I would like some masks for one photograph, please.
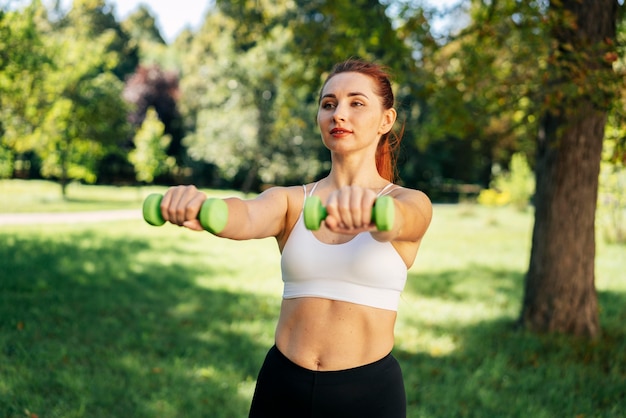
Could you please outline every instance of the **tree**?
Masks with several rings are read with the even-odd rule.
[[[152,183],[155,177],[172,169],[175,163],[174,157],[168,157],[165,151],[171,141],[171,137],[164,133],[164,125],[159,119],[155,109],[151,107],[147,110],[146,115],[140,128],[137,132],[134,139],[135,148],[129,154],[129,160],[134,165],[137,180],[141,182]]]
[[[156,65],[167,70],[180,70],[180,58],[188,53],[186,49],[178,47],[174,45],[168,45],[160,33],[156,20],[147,5],[140,4],[137,9],[120,23],[125,32],[129,34],[131,38],[131,43],[138,45],[139,59],[141,66],[147,66]],[[185,36],[189,29],[186,29],[178,38]]]
[[[402,16],[403,22],[399,29],[405,39],[418,51],[417,58],[420,62],[422,86],[414,89],[415,99],[419,104],[419,117],[414,136],[419,148],[428,156],[425,160],[434,179],[480,184],[487,186],[492,180],[492,168],[498,166],[507,168],[514,153],[532,154],[534,147],[533,135],[536,131],[539,87],[545,68],[545,30],[541,24],[545,12],[541,2],[502,0],[497,2],[473,2],[465,12],[468,25],[445,37],[438,38],[432,32],[428,21],[429,13],[420,10],[414,11],[414,15]]]
[[[128,18],[121,23],[121,27],[128,33],[133,40],[138,41],[143,41],[161,44],[166,44],[156,25],[156,20],[146,5],[140,4],[136,11],[129,15]]]
[[[604,133],[608,110],[614,98],[616,76],[611,65],[616,58],[615,45],[617,15],[619,6],[617,0],[551,0],[548,16],[552,25],[550,44],[552,49],[548,62],[544,101],[546,109],[541,121],[537,144],[535,214],[531,253],[520,320],[521,324],[528,329],[540,332],[559,332],[595,338],[600,332],[594,270],[595,260],[595,217],[598,192],[598,179]]]
[[[110,37],[105,53],[116,54],[117,62],[111,70],[121,81],[125,80],[126,76],[134,71],[139,62],[139,56],[138,45],[132,41],[130,36],[116,20],[112,6],[105,0],[73,0],[73,7],[60,23],[60,27],[71,27],[81,39],[94,39],[106,32]]]
[[[4,176],[14,175],[14,161],[18,156],[30,153],[36,145],[33,134],[45,110],[45,102],[42,92],[42,85],[51,62],[41,31],[48,25],[46,11],[39,1],[35,1],[21,11],[4,12],[0,9],[0,38],[4,41],[0,42],[0,149],[3,150],[1,159],[5,160],[2,171]]]
[[[180,164],[183,158],[184,150],[181,142],[184,134],[181,115],[178,109],[179,86],[178,73],[171,71],[165,71],[155,64],[147,66],[139,66],[133,75],[127,79],[124,89],[123,96],[126,101],[134,106],[129,116],[130,122],[136,127],[141,126],[146,116],[148,109],[153,108],[164,125],[165,133],[171,137],[167,149],[167,154],[176,158]]]
[[[239,20],[229,17],[218,9],[209,13],[204,25],[187,47],[191,52],[185,63],[181,82],[182,96],[186,98],[183,110],[189,132],[184,142],[192,159],[217,166],[223,178],[233,186],[246,190],[257,190],[262,183],[282,183],[303,179],[311,179],[321,171],[318,154],[321,144],[314,130],[314,108],[309,85],[293,85],[288,82],[306,71],[305,63],[285,49],[291,38],[290,32],[280,25],[274,26],[252,45],[232,36],[241,25]]]
[[[312,178],[324,171],[328,156],[319,139],[314,122],[318,91],[324,73],[338,61],[357,56],[388,62],[401,74],[409,76],[412,61],[409,48],[396,36],[391,20],[385,15],[385,6],[376,1],[360,0],[356,3],[348,1],[259,1],[235,0],[216,2],[223,21],[210,27],[207,22],[196,39],[215,27],[226,27],[224,16],[234,24],[205,42],[215,44],[214,50],[220,49],[214,39],[227,36],[222,45],[231,45],[229,55],[220,52],[214,59],[209,57],[201,68],[205,75],[228,73],[219,82],[221,86],[212,90],[210,111],[197,113],[198,135],[192,134],[187,138],[191,153],[197,157],[217,148],[225,152],[212,153],[212,160],[222,167],[229,165],[232,176],[239,176],[236,167],[244,168],[245,177],[240,180],[243,188],[262,183],[302,182]],[[227,119],[247,122],[239,126],[248,130],[247,134],[241,129],[225,132],[219,123],[226,108],[222,107],[217,97],[231,97],[231,105],[238,96],[237,108],[242,112]],[[220,87],[237,84],[237,90],[230,96],[227,88]],[[212,145],[201,146],[205,138],[211,138]],[[205,58],[211,52],[203,51]]]
[[[129,135],[129,126],[126,119],[127,111],[126,105],[121,97],[123,84],[111,71],[117,65],[116,53],[108,48],[115,34],[110,31],[106,31],[92,39],[83,37],[72,26],[46,35],[47,48],[55,58],[46,74],[41,93],[47,100],[46,109],[33,135],[36,151],[42,159],[42,174],[46,177],[59,178],[64,197],[69,180],[74,179],[92,182],[96,180],[95,170],[98,160],[104,156],[108,147],[114,146]]]

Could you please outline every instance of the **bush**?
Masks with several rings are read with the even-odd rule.
[[[484,206],[503,206],[508,205],[511,201],[511,197],[509,193],[504,191],[500,191],[491,188],[482,190],[477,198],[478,203]]]
[[[613,154],[614,141],[605,140],[604,152],[605,158],[601,165],[599,181],[598,206],[598,211],[597,215],[598,227],[605,240],[610,243],[626,243],[626,167],[622,161],[618,160],[612,160],[608,157]]]
[[[500,173],[494,176],[490,189],[483,190],[478,197],[478,203],[488,206],[502,206],[510,204],[520,210],[526,209],[534,192],[535,182],[534,175],[528,164],[526,157],[520,153],[512,155],[509,171]]]
[[[11,177],[13,173],[13,155],[10,150],[0,146],[0,179],[7,179]]]

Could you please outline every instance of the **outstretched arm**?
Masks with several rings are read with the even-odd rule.
[[[254,199],[246,200],[238,198],[230,198],[224,199],[228,208],[228,220],[225,226],[217,235],[222,237],[239,240],[262,238],[277,236],[283,231],[288,207],[288,196],[285,188],[276,187],[267,190]],[[197,218],[203,203],[207,199],[206,195],[194,186],[177,186],[169,189],[162,199],[160,208],[164,220],[197,231],[204,230]]]

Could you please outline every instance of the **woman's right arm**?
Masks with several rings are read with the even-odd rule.
[[[238,198],[230,198],[224,199],[228,208],[228,220],[223,230],[217,236],[238,240],[254,239],[279,236],[284,230],[289,206],[288,189],[281,187],[274,187],[267,190],[254,199],[246,200]],[[166,221],[198,231],[203,231],[202,227],[197,219],[199,211],[207,197],[204,193],[200,191],[194,186],[177,186],[169,189],[165,194],[161,203],[161,213]]]

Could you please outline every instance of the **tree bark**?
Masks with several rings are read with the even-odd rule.
[[[561,17],[552,32],[556,53],[551,60],[549,93],[557,97],[547,109],[538,134],[536,173],[535,218],[530,259],[520,320],[522,326],[534,332],[556,332],[596,338],[600,332],[597,297],[595,287],[595,218],[598,188],[598,180],[607,111],[601,104],[606,102],[606,98],[597,95],[590,80],[595,80],[601,75],[611,79],[613,70],[602,58],[606,50],[601,46],[612,45],[605,40],[615,38],[618,5],[616,0],[552,0],[549,10]],[[581,74],[586,81],[581,82]]]

